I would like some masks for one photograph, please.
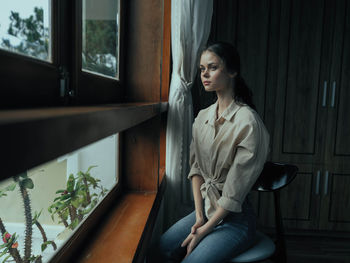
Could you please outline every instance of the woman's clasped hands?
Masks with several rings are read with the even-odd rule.
[[[187,245],[187,252],[185,257],[187,257],[204,237],[208,234],[211,230],[205,222],[206,221],[202,218],[198,218],[200,219],[197,219],[195,224],[191,227],[191,232],[186,238],[181,245],[181,247],[186,247]]]

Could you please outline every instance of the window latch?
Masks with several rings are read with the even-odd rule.
[[[69,89],[69,73],[65,67],[60,66],[59,68],[60,74],[60,96],[61,98],[65,98],[69,96],[70,97],[74,97],[74,91]]]

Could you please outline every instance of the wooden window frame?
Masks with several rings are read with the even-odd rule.
[[[119,71],[119,79],[113,79],[90,73],[83,71],[81,67],[82,41],[82,0],[73,1],[67,0],[51,0],[51,18],[52,16],[51,24],[52,62],[43,61],[19,54],[0,49],[0,78],[3,85],[1,85],[0,109],[30,108],[37,107],[51,107],[75,105],[85,105],[109,103],[120,103],[124,101],[123,86],[123,70]],[[123,37],[125,24],[125,7],[124,0],[120,0],[120,11],[119,44],[120,56],[118,60],[118,68],[123,69],[124,67]],[[66,72],[67,80],[66,89],[63,96],[61,96],[60,86],[60,82],[63,72]]]
[[[152,204],[145,210],[146,216],[144,224],[135,242],[134,247],[127,256],[133,258],[133,262],[142,262],[157,214],[165,184],[164,176],[165,164],[165,140],[167,101],[169,91],[170,73],[170,0],[151,0],[146,3],[142,0],[133,0],[123,5],[124,15],[129,19],[124,19],[121,26],[125,28],[136,27],[138,31],[127,31],[121,29],[123,41],[120,48],[125,51],[121,58],[124,66],[120,67],[120,78],[124,88],[121,104],[105,104],[97,106],[54,107],[55,103],[51,100],[47,101],[49,108],[37,108],[39,104],[34,104],[31,109],[13,109],[0,111],[0,155],[5,165],[0,180],[4,179],[48,161],[100,139],[115,133],[120,132],[122,140],[120,145],[121,171],[121,176],[117,186],[112,189],[98,206],[50,262],[72,262],[79,256],[84,263],[87,247],[97,251],[93,244],[99,243],[100,239],[90,239],[90,247],[87,242],[89,235],[94,235],[98,228],[103,238],[103,228],[106,224],[106,218],[113,218],[113,211],[118,214],[119,208],[141,196],[148,196]],[[92,104],[88,95],[87,99],[77,100],[75,104]],[[140,160],[142,165],[138,168],[135,164],[135,160]],[[56,4],[64,5],[67,3],[54,0]],[[57,21],[56,23],[72,23],[68,21]],[[139,13],[145,14],[140,18]],[[21,151],[16,151],[21,146]],[[122,48],[127,45],[128,49]],[[145,36],[146,40],[140,37]],[[2,69],[0,65],[0,75]],[[89,129],[89,133],[84,132]]]

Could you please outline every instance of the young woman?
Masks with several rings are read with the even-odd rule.
[[[269,135],[252,102],[252,95],[242,78],[240,74],[240,59],[238,53],[234,47],[227,43],[216,43],[209,46],[200,54],[200,71],[202,84],[207,92],[216,92],[217,100],[214,104],[205,109],[200,111],[193,125],[193,137],[190,149],[190,163],[191,167],[188,177],[192,182],[192,186],[195,206],[195,211],[177,222],[167,232],[163,234],[156,249],[152,251],[152,256],[149,262],[179,262],[202,263],[206,262],[215,263],[223,262],[240,253],[252,245],[255,235],[255,215],[251,206],[246,197],[261,172],[267,157],[269,145]]]

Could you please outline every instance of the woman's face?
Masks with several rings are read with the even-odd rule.
[[[202,53],[200,60],[200,64],[201,80],[206,91],[218,91],[222,90],[231,89],[232,82],[233,78],[236,74],[229,73],[226,68],[222,60],[214,53],[210,51],[206,51]]]

